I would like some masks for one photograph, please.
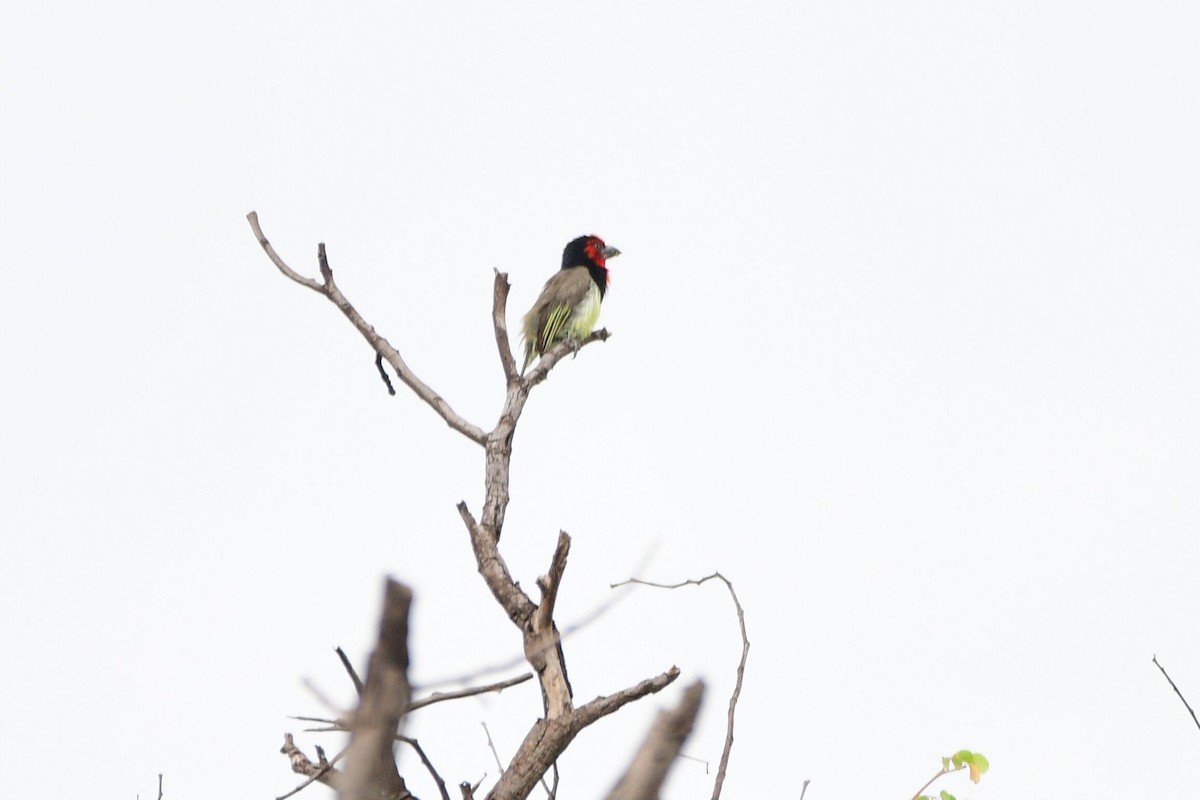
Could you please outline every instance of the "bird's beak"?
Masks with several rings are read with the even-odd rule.
[[[613,258],[621,254],[620,250],[611,246],[606,246],[602,252],[602,257],[606,260]]]

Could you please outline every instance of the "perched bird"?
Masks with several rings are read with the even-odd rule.
[[[606,261],[621,254],[619,250],[606,244],[599,236],[579,236],[564,247],[561,269],[548,280],[538,298],[523,320],[525,355],[522,375],[537,355],[542,356],[557,343],[566,340],[579,341],[591,333],[598,319],[609,279]]]

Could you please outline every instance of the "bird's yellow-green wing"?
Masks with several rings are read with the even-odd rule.
[[[542,355],[557,342],[565,338],[579,338],[589,332],[590,328],[581,334],[577,329],[583,320],[576,319],[578,306],[594,292],[598,305],[599,295],[598,290],[594,291],[594,283],[585,267],[563,269],[548,280],[537,300],[523,320],[523,332],[525,343],[525,363],[523,369],[527,369],[535,355]],[[594,324],[596,314],[589,314],[590,320],[587,324]]]
[[[564,338],[566,334],[566,326],[572,311],[573,307],[564,303],[555,306],[550,309],[545,322],[538,335],[537,348],[539,353],[543,353],[554,343]]]

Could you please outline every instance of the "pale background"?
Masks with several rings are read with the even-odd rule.
[[[419,373],[471,421],[490,428],[503,393],[488,317],[493,267],[511,273],[513,317],[527,308],[570,238],[593,231],[620,248],[602,321],[615,335],[563,364],[533,396],[518,434],[504,556],[527,588],[545,568],[559,527],[575,537],[558,617],[566,625],[612,597],[607,584],[635,575],[666,582],[723,570],[741,592],[752,644],[726,798],[794,796],[809,778],[808,800],[909,797],[954,749],[982,750],[994,767],[978,787],[955,775],[944,787],[969,798],[1185,796],[1200,790],[1200,733],[1150,660],[1156,652],[1186,694],[1200,703],[1200,313],[1200,14],[1192,2],[464,3],[8,3],[0,14],[0,224],[3,230],[0,453],[0,746],[4,797],[152,798],[162,771],[168,798],[274,798],[299,782],[278,751],[290,714],[329,714],[304,679],[341,704],[352,696],[331,647],[365,659],[386,573],[415,586],[414,679],[426,684],[519,655],[519,639],[478,579],[454,502],[481,503],[482,454],[410,395],[387,397],[366,345],[327,301],[282,279],[258,248],[243,216],[255,208],[271,241],[296,268],[315,276],[315,243],[325,241],[341,287]],[[587,700],[678,664],[681,683],[585,732],[563,760],[562,798],[595,798],[609,787],[654,714],[696,676],[713,690],[686,753],[716,765],[740,642],[729,598],[715,585],[671,593],[637,590],[565,645],[577,696]],[[480,721],[507,757],[541,708],[532,686],[421,712],[410,725],[450,784],[496,774]],[[666,798],[706,797],[712,777],[698,761],[678,762]],[[437,796],[413,757],[403,767],[422,798]]]

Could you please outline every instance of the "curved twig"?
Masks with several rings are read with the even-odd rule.
[[[731,582],[719,572],[698,579],[689,579],[673,584],[656,583],[634,578],[610,585],[610,589],[630,584],[637,584],[655,588],[674,589],[689,585],[699,586],[711,580],[719,580],[724,583],[735,605],[742,642],[742,652],[736,672],[736,682],[728,704],[726,737],[711,800],[719,800],[726,776],[734,738],[734,722],[736,708],[743,685],[744,672],[749,650],[749,643],[745,624],[744,611]]]

